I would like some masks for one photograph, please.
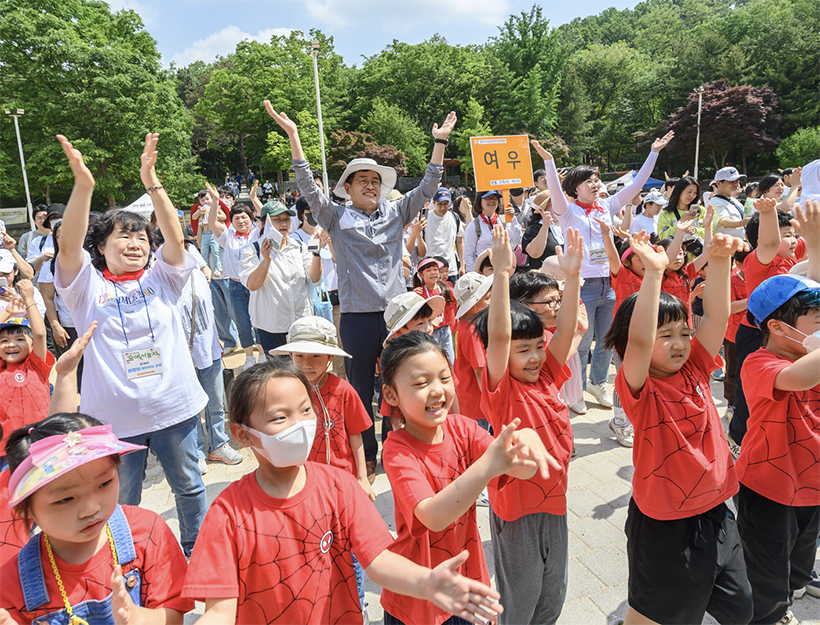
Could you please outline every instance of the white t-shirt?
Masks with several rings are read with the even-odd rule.
[[[83,265],[75,279],[68,285],[63,284],[59,264],[55,276],[55,285],[71,311],[78,333],[83,333],[95,319],[99,325],[86,349],[80,411],[112,425],[114,433],[121,438],[164,429],[197,415],[207,405],[208,397],[198,382],[177,307],[183,288],[196,266],[194,256],[187,254],[185,268],[175,268],[163,262],[161,247],[154,262],[141,279],[116,283],[106,280],[100,271],[94,268],[87,252],[83,252]],[[154,348],[161,350],[162,373],[128,380],[126,373],[125,353]]]
[[[215,239],[223,249],[222,262],[223,260],[223,275],[235,280],[239,280],[240,276],[240,258],[243,250],[250,244],[251,240],[250,235],[246,237],[237,236],[235,231],[232,226],[224,231],[221,236]]]
[[[71,314],[63,298],[59,292],[55,291],[54,298],[54,303],[60,324],[64,327],[75,327]],[[54,283],[54,276],[51,270],[51,261],[46,261],[41,267],[38,284],[45,284]]]
[[[195,368],[202,370],[212,366],[215,361],[221,358],[222,350],[219,340],[214,315],[214,308],[210,289],[207,279],[201,269],[207,265],[204,259],[194,246],[188,246],[188,252],[196,259],[196,269],[191,273],[191,277],[186,283],[178,302],[178,307],[183,327],[185,339],[190,348],[191,342],[191,333],[192,311],[195,311],[193,318],[194,323],[193,346],[191,355]],[[194,307],[194,296],[197,302]]]
[[[456,214],[449,210],[441,217],[432,210],[427,213],[427,225],[425,229],[425,240],[428,256],[441,256],[447,260],[449,267],[449,275],[456,275],[458,271],[458,266],[456,262],[455,245],[458,237],[463,237],[464,231],[460,219]]]
[[[30,241],[27,255],[25,260],[30,263],[47,252],[54,252],[54,243],[52,233],[44,236],[38,236]]]
[[[288,241],[271,262],[266,279],[260,288],[250,292],[249,307],[250,318],[253,326],[271,333],[287,333],[293,322],[305,316],[313,314],[313,298],[308,289],[309,272],[313,256],[299,240],[293,237],[288,237]],[[250,245],[242,251],[240,280],[247,287],[248,276],[261,264],[255,246]]]
[[[483,220],[479,218],[480,230],[480,236],[477,236],[476,229],[475,220],[471,221],[464,226],[464,249],[465,271],[474,271],[475,262],[478,256],[484,251],[491,248],[492,244],[492,230],[488,224]],[[505,223],[505,216],[502,214],[498,216],[498,223],[504,224],[510,238],[511,247],[514,249],[521,244],[522,236],[522,227],[514,220],[510,223]]]
[[[633,217],[629,232],[632,234],[645,230],[647,234],[657,233],[658,216],[650,217],[644,214],[640,214]]]
[[[727,228],[719,224],[720,220],[725,218],[730,220],[737,221],[744,219],[744,209],[738,200],[731,198],[728,200],[717,195],[713,195],[709,203],[714,208],[713,229],[713,234],[725,234],[745,240],[745,229],[743,226],[732,228]]]

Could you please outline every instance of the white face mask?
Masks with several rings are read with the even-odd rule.
[[[809,353],[814,351],[820,349],[820,330],[810,335],[808,335],[793,327],[787,324],[783,324],[804,336],[804,340],[800,341],[791,337],[786,337],[795,342],[801,343]]]
[[[275,435],[270,435],[246,426],[242,426],[246,431],[257,436],[261,440],[262,448],[252,445],[255,451],[270,462],[275,467],[286,467],[302,465],[306,462],[314,441],[316,430],[316,418],[304,420],[286,429]]]

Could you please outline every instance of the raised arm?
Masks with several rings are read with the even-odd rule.
[[[208,226],[213,232],[215,238],[220,238],[227,229],[224,222],[220,222],[218,219],[218,214],[221,210],[219,204],[219,194],[216,188],[211,185],[210,183],[206,182],[206,187],[208,191],[210,200],[210,207],[208,213]]]
[[[665,253],[657,251],[650,246],[648,237],[639,235],[630,236],[630,247],[641,259],[645,267],[645,271],[629,324],[628,340],[623,359],[622,370],[630,391],[635,395],[642,390],[646,382],[656,335],[660,292],[664,272],[669,263]]]
[[[777,201],[773,199],[762,198],[755,201],[754,205],[759,214],[759,225],[758,244],[756,250],[757,259],[760,264],[765,265],[769,265],[776,257],[780,247],[781,241],[779,222],[776,207]]]
[[[568,209],[568,203],[561,184],[555,164],[554,160],[550,152],[543,148],[537,140],[532,140],[531,143],[538,153],[544,160],[546,176],[553,212],[558,216],[563,215]]]
[[[731,272],[732,256],[738,250],[744,251],[748,249],[748,244],[741,239],[717,233],[712,239],[708,250],[709,262],[709,272],[702,298],[704,314],[697,331],[698,340],[704,348],[712,357],[716,356],[723,342],[730,314],[731,296],[730,276]]]
[[[55,364],[54,369],[56,377],[49,407],[48,416],[62,412],[76,413],[78,404],[77,397],[77,368],[85,350],[97,326],[97,321],[93,321],[84,334],[77,339],[67,351],[62,354]]]
[[[641,168],[636,174],[631,182],[622,189],[616,193],[610,201],[610,208],[613,210],[618,210],[632,198],[638,195],[651,175],[657,161],[658,153],[671,141],[674,136],[674,132],[670,131],[660,138],[656,138],[653,142],[650,153]]]
[[[677,229],[671,243],[665,252],[670,264],[674,263],[682,248],[683,241],[687,230],[692,226],[693,222],[689,219],[684,219],[683,216],[679,222],[678,220]]]
[[[509,236],[503,225],[497,224],[493,230],[492,249],[493,269],[493,286],[489,308],[487,325],[488,329],[487,364],[489,391],[492,392],[496,390],[508,367],[512,332],[509,290],[509,280],[516,267],[515,258],[509,243]]]
[[[560,247],[556,248],[558,263],[565,275],[565,281],[561,304],[556,323],[556,330],[547,347],[557,362],[561,365],[565,364],[571,352],[578,322],[580,295],[580,273],[583,261],[584,252],[583,247],[583,238],[577,229],[568,228],[565,235],[565,254]]]
[[[158,154],[156,149],[159,137],[158,133],[147,133],[145,139],[144,148],[141,158],[140,176],[143,184],[151,199],[158,226],[163,235],[162,258],[168,265],[178,268],[184,268],[186,255],[184,245],[185,241],[176,211],[170,199],[161,184],[155,170],[155,166]]]
[[[93,176],[85,164],[81,153],[75,149],[64,135],[56,135],[67,158],[74,177],[74,186],[64,212],[59,254],[57,261],[61,274],[61,281],[63,285],[68,286],[73,282],[82,267],[83,261],[83,246],[88,228],[88,221],[91,200],[95,184]]]
[[[797,228],[805,242],[807,263],[807,277],[816,281],[820,281],[820,202],[811,200],[795,208],[795,219],[791,221]]]
[[[775,388],[784,391],[801,391],[808,390],[820,385],[820,350],[816,350],[806,355],[801,357],[792,364],[780,371],[775,379]]]
[[[17,266],[18,271],[24,279],[33,279],[35,274],[34,268],[20,255],[15,247],[15,242],[13,238],[6,233],[2,233],[2,242],[3,248],[9,251],[12,255]]]
[[[29,321],[30,328],[33,336],[33,351],[41,360],[45,361],[47,350],[46,328],[43,318],[40,314],[34,296],[34,284],[29,280],[22,280],[16,285],[25,306],[26,315]]]
[[[801,185],[802,166],[794,169],[792,176],[792,184],[788,195],[780,200],[777,205],[777,208],[784,211],[784,212],[791,213],[794,207],[795,202],[798,196],[798,192]]]

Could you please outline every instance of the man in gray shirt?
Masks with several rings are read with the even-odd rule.
[[[275,113],[269,101],[265,101],[266,110],[289,136],[298,190],[307,201],[318,223],[331,237],[336,258],[339,284],[340,318],[340,337],[345,350],[353,356],[345,362],[347,378],[358,394],[371,417],[376,362],[388,334],[383,315],[389,301],[406,290],[403,279],[402,258],[402,234],[404,229],[416,216],[425,203],[432,198],[438,189],[443,170],[444,150],[456,121],[456,114],[452,111],[440,128],[436,123],[432,130],[434,145],[431,160],[420,185],[396,202],[385,199],[395,184],[396,174],[392,168],[381,166],[371,159],[355,159],[349,163],[333,193],[349,200],[344,206],[334,203],[316,186],[302,149],[296,124],[283,113]],[[374,478],[378,447],[373,426],[362,434],[370,482]]]

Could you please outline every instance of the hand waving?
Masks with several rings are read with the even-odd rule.
[[[269,100],[264,100],[264,104],[265,108],[268,113],[286,133],[290,138],[298,133],[297,126],[284,112],[278,113],[274,110]]]
[[[144,148],[141,157],[141,161],[140,176],[144,186],[148,188],[159,185],[159,180],[156,174],[155,167],[158,155],[157,146],[159,135],[158,133],[148,133],[145,137]]]
[[[507,272],[510,276],[515,269],[516,264],[515,257],[511,248],[509,240],[509,235],[503,225],[497,224],[493,230],[491,254],[494,272]]]
[[[60,143],[62,148],[68,159],[75,180],[75,184],[93,188],[95,185],[95,180],[89,169],[85,164],[82,154],[71,144],[65,136],[61,135],[55,135]]]
[[[645,267],[646,271],[654,271],[663,272],[669,264],[669,260],[664,250],[658,251],[651,246],[649,242],[649,236],[644,230],[630,237],[630,248],[639,256]]]
[[[651,147],[651,152],[660,152],[663,148],[667,146],[669,142],[673,139],[674,135],[674,131],[668,131],[663,137],[655,139]]]
[[[707,252],[710,257],[731,257],[735,251],[749,251],[749,245],[742,239],[723,234],[716,234],[711,240]]]
[[[565,234],[565,252],[559,245],[555,250],[559,266],[567,277],[574,276],[579,276],[584,258],[583,238],[579,233],[578,229],[568,228]]]
[[[437,123],[434,123],[432,131],[434,138],[441,139],[447,139],[454,127],[457,120],[456,112],[450,111],[441,127],[439,127]]]
[[[503,608],[497,601],[500,597],[500,593],[477,581],[464,577],[457,572],[458,568],[465,563],[470,554],[465,550],[454,557],[441,563],[431,571],[427,583],[426,598],[444,611],[459,617],[477,625],[483,625],[489,621],[494,621],[497,614],[503,612]]]
[[[531,140],[531,144],[535,149],[538,154],[545,160],[552,160],[553,156],[544,148],[540,144],[539,140]]]
[[[93,334],[97,327],[97,321],[93,321],[84,334],[76,340],[70,348],[58,358],[53,368],[57,374],[67,375],[76,369]]]

